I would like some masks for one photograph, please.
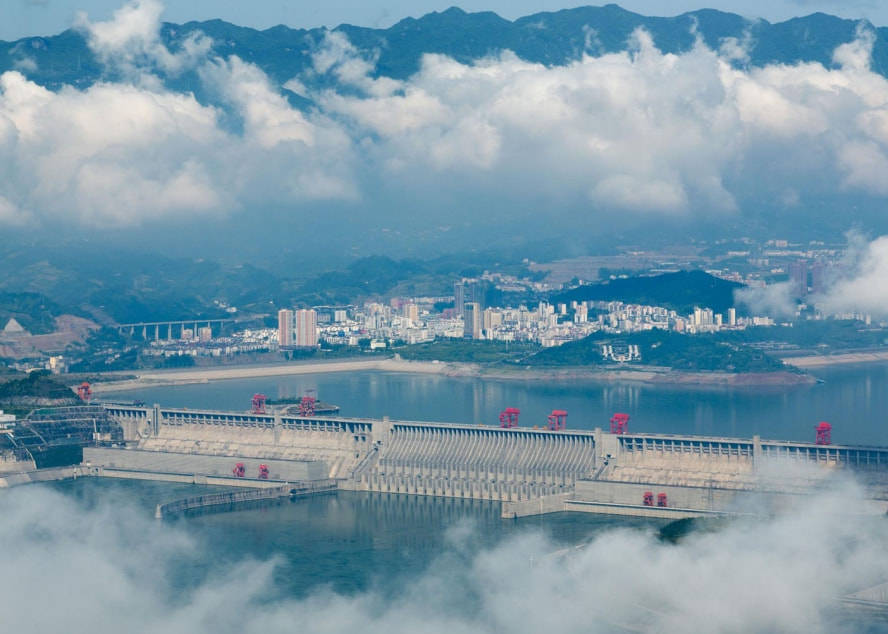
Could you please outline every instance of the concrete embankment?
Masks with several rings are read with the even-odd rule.
[[[85,475],[89,475],[84,469],[79,466],[67,466],[37,470],[37,469],[26,471],[5,473],[0,476],[0,489],[7,488],[32,483],[56,481],[60,480],[71,479]]]

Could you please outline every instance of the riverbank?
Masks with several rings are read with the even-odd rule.
[[[863,351],[831,354],[829,355],[815,355],[795,357],[785,357],[780,359],[786,364],[802,369],[820,368],[838,365],[862,364],[888,361],[888,350],[879,350],[877,351]]]
[[[641,382],[655,384],[694,385],[736,387],[801,385],[814,383],[815,379],[809,375],[789,372],[745,373],[711,372],[685,372],[662,368],[647,367],[638,369],[573,367],[555,368],[489,366],[469,363],[446,363],[434,361],[408,361],[395,358],[381,359],[376,358],[323,362],[314,362],[251,366],[237,366],[159,371],[150,371],[119,381],[107,381],[94,384],[93,391],[98,395],[150,387],[195,384],[237,379],[347,372],[373,371],[427,374],[437,374],[450,377],[474,377],[498,380],[557,381]]]
[[[154,370],[138,373],[135,378],[129,378],[119,381],[106,381],[92,385],[94,393],[100,394],[117,392],[149,387],[206,383],[225,380],[313,374],[368,371],[381,371],[446,374],[448,364],[429,362],[412,362],[395,359],[383,359],[376,358],[336,361],[295,363],[286,363],[270,365],[243,365],[212,368],[194,368],[178,370]]]

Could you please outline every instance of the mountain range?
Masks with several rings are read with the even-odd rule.
[[[598,55],[627,49],[631,34],[638,28],[646,29],[661,52],[678,53],[690,50],[698,37],[710,48],[717,50],[730,38],[745,47],[746,57],[736,60],[739,65],[759,66],[774,63],[818,62],[829,68],[835,47],[853,40],[861,22],[818,13],[777,23],[748,19],[736,14],[706,8],[672,17],[649,17],[610,4],[536,13],[511,21],[490,12],[468,13],[455,7],[416,18],[407,18],[384,30],[342,24],[332,31],[344,33],[363,56],[376,60],[375,75],[403,79],[417,72],[422,54],[439,53],[465,63],[508,50],[527,61],[559,66],[587,54]],[[211,38],[213,51],[222,56],[235,55],[260,67],[267,75],[281,83],[301,74],[312,65],[311,52],[329,31],[324,28],[300,29],[281,25],[262,30],[234,25],[219,19],[181,24],[163,23],[161,39],[171,50],[177,50],[197,31]],[[105,69],[88,45],[82,30],[70,29],[55,35],[24,38],[13,42],[0,42],[0,72],[17,69],[30,79],[53,89],[67,84],[84,88],[102,78]],[[888,76],[888,28],[866,24],[875,34],[872,56],[872,70]],[[168,78],[171,87],[199,89],[198,82],[188,74]]]

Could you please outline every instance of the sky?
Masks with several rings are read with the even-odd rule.
[[[164,20],[175,22],[220,18],[239,25],[266,28],[279,24],[302,28],[337,25],[344,22],[365,26],[386,27],[407,16],[418,17],[426,13],[456,5],[468,11],[491,10],[511,19],[539,11],[550,11],[578,5],[583,3],[566,3],[557,0],[419,0],[265,0],[167,0]],[[820,11],[851,18],[866,18],[878,26],[888,24],[888,3],[877,0],[691,0],[625,0],[617,3],[625,8],[648,15],[673,15],[701,8],[713,8],[776,21]],[[0,10],[0,39],[12,40],[27,36],[54,34],[70,26],[79,11],[87,12],[91,20],[106,20],[121,4],[120,0],[3,0]]]

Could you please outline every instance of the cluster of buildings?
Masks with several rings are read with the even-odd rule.
[[[274,352],[278,347],[278,331],[274,328],[249,329],[238,331],[226,336],[214,336],[210,327],[198,328],[198,333],[196,337],[193,329],[182,328],[179,339],[166,339],[152,340],[141,352],[142,356],[168,358],[180,356],[205,357],[225,357],[248,353]]]
[[[278,312],[278,340],[280,349],[313,348],[320,346],[356,346],[367,349],[382,349],[394,344],[416,344],[440,338],[479,340],[530,342],[548,347],[583,338],[597,332],[623,334],[658,328],[692,334],[775,324],[769,317],[738,317],[734,308],[718,314],[709,308],[695,308],[692,314],[683,315],[663,307],[622,303],[618,301],[595,301],[552,304],[540,302],[534,308],[484,306],[484,285],[477,280],[463,280],[455,283],[453,297],[394,298],[387,303],[369,302],[362,306],[318,307],[293,311],[286,309]],[[614,358],[625,353],[617,351]]]

